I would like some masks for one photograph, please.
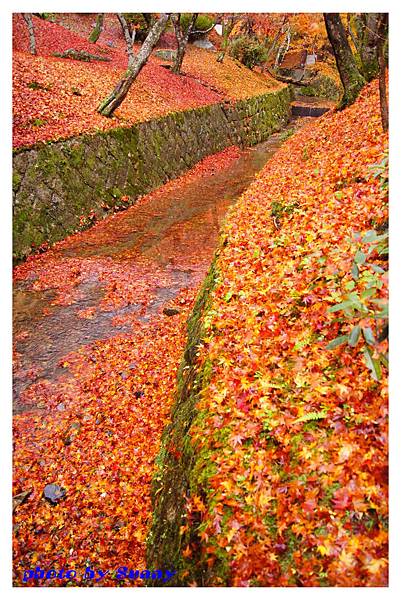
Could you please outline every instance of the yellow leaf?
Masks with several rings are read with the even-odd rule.
[[[328,555],[329,553],[328,549],[323,545],[319,545],[317,548],[318,552],[323,556]]]
[[[382,558],[378,559],[372,559],[371,562],[364,568],[367,570],[372,574],[374,575],[379,571],[384,568],[386,568],[388,562],[386,558]]]

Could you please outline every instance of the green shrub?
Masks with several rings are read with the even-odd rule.
[[[189,40],[192,41],[202,36],[204,32],[208,30],[213,25],[214,21],[211,17],[206,14],[200,14],[197,18],[194,27],[194,31],[202,33],[194,33],[189,36]],[[188,30],[187,29],[190,23],[192,17],[192,13],[181,13],[180,23],[184,30]]]
[[[54,22],[55,20],[56,14],[54,13],[32,13],[36,16],[44,20],[51,21],[49,22]]]
[[[251,69],[255,66],[264,63],[267,59],[267,50],[263,44],[256,38],[243,35],[236,38],[230,43],[229,54],[247,67]]]
[[[373,229],[363,232],[354,233],[352,240],[356,251],[354,255],[351,270],[352,279],[348,277],[339,298],[340,302],[329,308],[328,312],[337,314],[336,322],[340,324],[340,335],[329,342],[326,349],[332,349],[345,344],[351,347],[359,346],[366,365],[370,371],[373,379],[379,381],[382,376],[382,368],[388,369],[388,353],[382,348],[381,343],[388,339],[389,318],[388,313],[388,294],[382,291],[388,278],[388,223],[383,223],[378,232]],[[385,199],[388,194],[388,151],[386,151],[380,163],[371,166],[373,177],[378,178],[380,182],[381,193]]]
[[[136,30],[135,40],[139,41],[144,41],[154,20],[153,17],[150,13],[122,13],[125,19],[129,28],[131,36],[134,29]]]

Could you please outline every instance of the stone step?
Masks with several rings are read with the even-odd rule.
[[[301,104],[292,104],[291,107],[292,116],[313,117],[317,117],[322,115],[330,110],[328,107],[316,106]]]

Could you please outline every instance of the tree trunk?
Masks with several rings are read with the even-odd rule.
[[[192,31],[199,13],[193,13],[191,20],[189,24],[186,32],[183,31],[180,21],[181,16],[179,12],[175,15],[172,15],[171,18],[173,22],[177,43],[177,52],[175,60],[171,71],[179,76],[181,69],[189,37]]]
[[[89,37],[89,41],[93,43],[97,42],[103,30],[104,20],[104,13],[99,13],[97,16],[96,23],[94,28],[91,33]]]
[[[102,101],[98,108],[98,112],[104,116],[111,117],[116,109],[119,107],[125,98],[131,86],[147,61],[154,47],[157,43],[165,27],[170,14],[166,13],[161,15],[149,32],[138,53],[122,78],[113,91],[106,99]]]
[[[378,39],[376,49],[377,59],[379,66],[379,82],[380,102],[381,116],[383,131],[387,133],[389,120],[388,113],[388,105],[386,85],[386,66],[385,49],[388,33],[388,13],[379,14],[379,22],[377,32]]]
[[[136,31],[134,28],[131,36],[128,25],[125,18],[122,13],[117,13],[118,18],[123,31],[126,43],[127,48],[128,60],[128,68],[130,68],[134,61],[135,57],[133,49],[133,45],[135,40],[135,35]]]
[[[223,29],[222,33],[223,41],[222,39],[221,50],[216,58],[217,62],[222,63],[224,59],[228,47],[229,41],[229,36],[234,27],[236,20],[235,16],[231,16],[222,19],[222,29]]]
[[[344,93],[337,108],[342,109],[354,102],[365,83],[365,80],[360,73],[357,67],[355,60],[348,42],[345,30],[340,17],[339,13],[324,13],[324,18],[328,37],[334,52],[336,62],[340,77],[344,89]]]
[[[291,30],[289,22],[287,25],[287,29],[282,32],[285,34],[285,38],[280,46],[276,56],[274,67],[278,68],[289,48],[291,40]]]
[[[36,55],[37,54],[36,49],[36,43],[34,30],[32,18],[32,13],[23,13],[23,17],[27,25],[28,30],[29,34],[30,44],[30,51],[32,55]]]
[[[280,38],[283,33],[284,29],[284,25],[286,24],[286,17],[285,17],[282,22],[276,33],[270,46],[270,47],[267,52],[266,63],[268,62],[274,51]]]
[[[171,69],[171,71],[175,74],[179,75],[181,71],[182,63],[184,58],[186,46],[184,39],[178,40],[177,38],[177,44],[178,44],[176,56],[174,63]]]
[[[362,74],[367,81],[370,81],[378,75],[379,68],[377,54],[377,45],[378,39],[377,34],[380,15],[379,13],[368,13],[364,15],[363,24],[363,34],[361,42],[360,50],[361,68]]]

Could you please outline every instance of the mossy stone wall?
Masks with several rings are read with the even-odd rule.
[[[202,422],[202,416],[196,408],[200,393],[207,385],[211,373],[210,364],[207,360],[199,367],[197,356],[198,348],[205,335],[204,318],[211,303],[211,293],[219,278],[215,264],[220,250],[217,250],[208,274],[199,293],[187,326],[188,332],[187,343],[177,377],[177,392],[170,423],[163,432],[161,447],[156,462],[157,469],[153,479],[152,488],[153,520],[147,542],[147,568],[152,568],[156,565],[160,568],[169,568],[177,570],[177,574],[166,586],[187,586],[190,581],[196,581],[198,585],[208,585],[208,568],[202,563],[201,558],[194,553],[186,560],[181,552],[190,544],[197,547],[197,523],[193,523],[185,532],[180,532],[180,527],[188,524],[184,521],[186,498],[202,489],[202,482],[207,473],[207,457],[198,455],[191,442],[190,428],[199,418]],[[223,561],[217,561],[220,576],[224,579],[226,567]],[[198,460],[203,468],[196,470],[194,465]],[[150,586],[158,586],[155,580]]]
[[[224,103],[173,113],[161,118],[138,124],[130,128],[120,128],[52,143],[41,143],[31,148],[15,150],[13,160],[13,208],[14,259],[22,259],[44,242],[52,243],[64,238],[79,227],[80,217],[94,211],[97,218],[101,218],[124,196],[129,196],[131,204],[140,196],[181,174],[206,156],[220,151],[233,144],[248,146],[264,140],[288,121],[290,110],[290,91],[286,86],[277,91],[234,103]]]

